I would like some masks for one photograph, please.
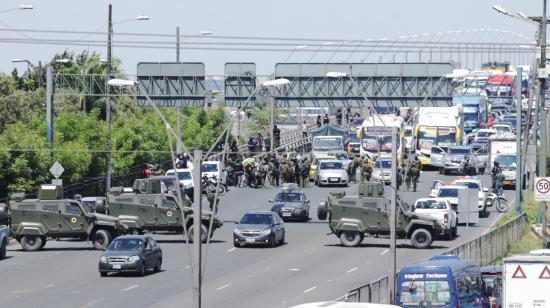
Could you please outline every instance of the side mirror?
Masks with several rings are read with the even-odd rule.
[[[307,201],[303,202],[309,204],[310,202],[310,200],[305,200]]]

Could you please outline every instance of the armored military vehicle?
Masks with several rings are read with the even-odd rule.
[[[193,210],[191,201],[186,194],[182,206],[178,203],[175,191],[174,178],[165,176],[155,177],[135,180],[133,187],[133,191],[129,192],[121,187],[113,187],[107,194],[107,205],[109,214],[120,218],[123,223],[128,226],[132,233],[142,233],[146,231],[171,231],[182,233],[184,224],[187,228],[189,241],[193,240],[194,227],[193,226]],[[203,211],[201,217],[202,222],[201,227],[201,241],[206,243],[209,223],[213,214],[209,211]],[[214,215],[213,220],[211,236],[217,228],[221,227],[223,223],[219,217]]]
[[[12,235],[21,245],[24,251],[34,251],[42,249],[46,244],[48,238],[59,239],[71,238],[86,241],[92,241],[95,249],[105,249],[113,238],[125,233],[125,228],[118,218],[96,213],[91,213],[78,200],[64,199],[62,187],[46,184],[39,187],[37,199],[26,199],[24,194],[14,194],[8,204]]]
[[[333,234],[339,237],[342,245],[350,247],[359,245],[363,240],[365,235],[384,236],[390,233],[389,219],[390,201],[384,198],[384,187],[382,182],[369,182],[359,184],[359,195],[348,196],[343,192],[334,192],[329,195],[327,202],[321,202],[318,208],[318,218],[322,220],[329,219],[329,226]],[[400,238],[409,238],[415,248],[428,248],[435,237],[446,232],[437,221],[420,217],[409,209],[407,205],[398,199],[396,236]]]

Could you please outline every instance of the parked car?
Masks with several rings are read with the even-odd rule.
[[[344,167],[344,164],[340,161],[334,159],[332,160],[322,160],[319,162],[319,166],[315,173],[315,177],[314,181],[316,185],[320,186],[327,185],[340,185],[347,186],[349,182],[347,171]]]
[[[234,230],[233,242],[235,247],[240,247],[246,245],[264,245],[272,247],[278,244],[281,245],[285,243],[285,228],[284,223],[277,213],[262,211],[246,212]]]
[[[314,181],[315,179],[315,174],[318,167],[320,161],[322,160],[331,159],[335,159],[335,157],[331,155],[317,155],[312,161],[311,165],[310,166],[309,177],[310,181]]]
[[[452,172],[456,172],[460,174],[468,174],[475,173],[476,166],[479,166],[479,163],[470,146],[452,146],[454,147],[449,147],[449,149],[445,156],[443,168],[440,168],[440,174],[446,174]],[[469,169],[467,163],[468,159],[471,163],[474,169]]]
[[[477,157],[477,162],[478,162],[476,167],[479,174],[483,174],[488,165],[489,152],[488,151],[488,142],[480,143],[475,142],[477,143],[472,143],[471,146],[474,152]]]
[[[439,168],[440,172],[445,165],[445,156],[447,155],[448,147],[446,147],[432,146],[431,151],[430,158],[430,162],[433,167]]]
[[[493,128],[489,129],[480,129],[476,132],[475,136],[474,141],[481,137],[484,138],[488,138],[493,135],[497,134],[499,132],[495,129],[491,129]]]
[[[466,187],[462,185],[441,185],[437,191],[435,197],[440,200],[444,200],[449,202],[454,210],[457,211],[458,207],[458,190],[462,189],[466,189]]]
[[[386,183],[390,183],[391,182],[391,178],[392,160],[391,158],[378,158],[373,165],[372,178],[373,181],[378,181]]]
[[[338,151],[336,152],[331,152],[327,155],[332,156],[334,156],[336,160],[338,160],[342,162],[345,169],[347,169],[349,164],[351,163],[351,160],[348,155],[345,151]]]
[[[486,207],[486,203],[485,201],[488,195],[489,189],[482,186],[481,180],[476,177],[460,177],[453,181],[453,185],[461,185],[467,188],[472,189],[476,189],[478,192],[478,206],[480,217],[486,217],[489,215],[488,211]]]
[[[101,256],[98,267],[100,275],[103,277],[107,276],[109,272],[134,272],[144,277],[148,269],[154,269],[155,272],[160,272],[162,264],[162,249],[150,235],[127,235],[118,237],[111,242]]]
[[[208,177],[209,179],[211,178],[215,178],[224,182],[222,170],[224,168],[221,161],[206,161],[202,163],[201,169],[202,175]]]
[[[453,240],[457,234],[457,215],[448,200],[439,200],[435,198],[421,198],[417,199],[412,210],[417,215],[422,218],[437,220],[439,224],[445,226],[441,230],[445,232],[439,235],[444,237],[448,240]]]
[[[492,128],[498,131],[499,134],[508,134],[512,133],[513,127],[511,123],[507,122],[498,122],[493,124]]]
[[[279,192],[277,194],[274,200],[272,199],[268,202],[274,203],[270,211],[277,213],[283,220],[298,219],[302,221],[308,221],[309,219],[310,201],[303,192],[299,190],[296,184],[293,183],[285,187]]]
[[[176,169],[177,173],[177,176],[181,184],[183,184],[185,188],[186,187],[192,186],[194,185],[192,173],[192,170],[187,168],[188,169]],[[165,176],[174,176],[174,169],[169,169],[165,174]]]

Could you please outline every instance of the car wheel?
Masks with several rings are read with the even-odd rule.
[[[443,168],[443,173],[441,174],[446,175],[448,174],[448,170],[444,169]]]
[[[328,209],[326,203],[322,202],[324,203],[319,204],[317,211],[317,215],[319,220],[326,220],[328,215]]]
[[[106,277],[108,274],[108,272],[99,272],[101,277]]]
[[[234,245],[235,248],[239,248],[242,247],[241,244],[238,243],[234,241],[233,245]]]
[[[159,258],[157,261],[157,263],[155,267],[154,266],[154,270],[156,273],[161,272],[162,266],[162,258]]]
[[[305,213],[302,221],[305,222],[309,221],[309,211],[308,209],[306,213]]]
[[[479,217],[481,218],[485,218],[489,216],[489,213],[486,207],[484,207],[484,209],[480,212],[479,213]]]
[[[480,171],[480,175],[484,174],[485,172],[485,168],[481,168]]]
[[[344,231],[340,234],[340,240],[342,245],[348,247],[353,247],[357,246],[361,243],[363,239],[363,234],[359,233],[361,232]]]
[[[202,243],[206,243],[208,230],[204,224],[201,224],[200,229],[200,238]],[[194,225],[191,225],[188,230],[188,238],[190,243],[193,243],[194,237]]]
[[[416,248],[426,248],[430,246],[433,240],[431,232],[426,229],[422,228],[418,228],[412,233],[411,238],[412,245]]]
[[[38,236],[30,235],[24,235],[21,239],[21,245],[24,251],[36,251],[40,249],[42,245],[43,239],[42,241],[42,237]]]
[[[275,233],[274,235],[273,232],[268,242],[268,246],[273,248],[274,246],[275,248],[276,242]]]
[[[451,241],[451,239],[452,241],[454,237],[453,236],[453,230],[452,228],[448,230],[445,234],[445,240]]]
[[[4,259],[6,256],[7,244],[6,240],[3,240],[1,245],[0,248],[0,259]]]
[[[104,229],[99,229],[94,233],[93,238],[93,244],[95,249],[101,250],[105,250],[110,242],[112,238],[111,233],[108,231]]]
[[[439,170],[439,174],[443,174],[444,172],[444,168],[441,168],[440,166]]]
[[[285,232],[283,229],[283,233],[281,239],[278,244],[280,245],[284,245],[285,241]]]
[[[140,267],[138,274],[141,276],[145,276],[146,272],[145,261],[142,261]]]
[[[453,238],[456,238],[458,234],[458,227],[455,225],[452,229],[452,234]]]

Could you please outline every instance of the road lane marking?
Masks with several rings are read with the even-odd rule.
[[[226,288],[230,286],[232,284],[227,284],[223,286],[216,289],[216,291],[219,291]]]
[[[314,248],[310,248],[306,250],[305,249],[305,253],[308,253],[314,250]]]
[[[55,286],[55,284],[50,284],[46,286],[44,287],[46,288],[50,288]]]
[[[229,253],[237,249],[234,247],[226,251]]]
[[[127,288],[123,290],[120,291],[123,292],[131,290],[139,287],[139,285],[134,285],[130,286]]]
[[[16,290],[12,292],[15,294],[30,293],[33,291],[31,290]]]
[[[300,271],[300,269],[296,268],[290,268],[289,271]]]
[[[358,269],[358,267],[355,267],[347,271],[347,273],[350,273]]]
[[[270,270],[271,266],[269,266],[265,268],[265,272],[266,271]]]
[[[97,303],[98,303],[98,300],[96,299],[95,299],[91,300],[92,301],[86,303],[83,305],[79,306],[79,308],[85,308],[93,306]]]
[[[389,250],[390,249],[385,249],[384,251],[379,254],[382,255],[386,254]]]
[[[316,289],[318,287],[314,286],[308,289],[303,292],[304,294],[307,293],[308,293]]]
[[[191,268],[191,266],[189,265],[185,267],[186,270]]]

